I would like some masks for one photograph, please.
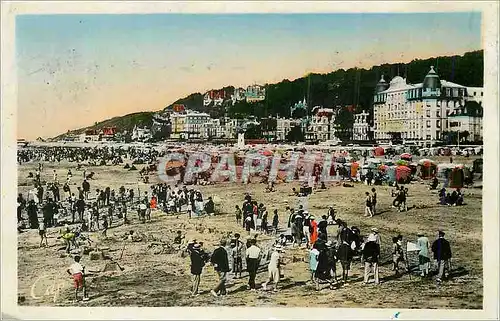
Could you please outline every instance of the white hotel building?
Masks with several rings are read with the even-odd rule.
[[[422,84],[408,84],[404,78],[397,76],[392,79],[388,85],[382,77],[376,88],[376,92],[374,96],[374,131],[375,139],[380,142],[389,140],[399,136],[403,141],[416,143],[421,146],[428,146],[442,139],[442,132],[451,130],[448,117],[468,100],[482,101],[482,88],[470,88],[440,79],[432,66]]]
[[[362,113],[356,114],[354,115],[353,134],[353,140],[369,140],[369,136],[368,134],[370,130],[370,126],[368,122],[369,115],[370,114],[364,111]]]

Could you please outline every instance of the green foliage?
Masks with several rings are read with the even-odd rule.
[[[303,142],[305,141],[305,137],[303,132],[300,126],[298,125],[295,126],[291,128],[291,129],[286,136],[286,141],[292,143],[292,142],[296,143],[299,142]]]
[[[353,126],[354,122],[354,115],[346,107],[342,107],[339,111],[335,119],[334,123],[336,127],[335,133],[336,137],[342,140],[347,140],[351,139],[351,130]]]
[[[248,139],[261,139],[262,137],[262,130],[261,126],[254,124],[249,124],[245,132],[245,138]]]

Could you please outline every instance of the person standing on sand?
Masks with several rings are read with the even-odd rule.
[[[417,247],[420,249],[419,254],[419,265],[421,273],[421,276],[424,277],[428,275],[429,273],[430,258],[429,257],[429,242],[428,238],[424,236],[425,235],[421,232],[420,232],[416,235],[418,236],[417,243]]]
[[[313,247],[309,252],[309,263],[310,277],[310,281],[314,284],[316,284],[316,272],[318,265],[319,255],[320,253],[318,249],[314,246]]]
[[[373,217],[373,214],[371,208],[372,208],[372,204],[371,197],[369,192],[366,192],[365,195],[365,212],[364,217]]]
[[[221,240],[220,245],[212,254],[211,258],[211,262],[214,267],[215,271],[217,271],[219,277],[219,281],[216,287],[212,291],[211,289],[211,294],[216,297],[220,295],[226,295],[226,285],[227,274],[230,270],[229,267],[228,256],[225,247],[227,243],[226,240]]]
[[[191,268],[191,273],[193,277],[191,296],[195,296],[199,295],[199,286],[201,278],[201,274],[205,263],[203,256],[201,252],[201,247],[199,243],[195,243],[192,250],[190,252]]]
[[[83,301],[88,301],[89,299],[87,296],[86,288],[85,283],[85,270],[84,266],[80,263],[80,258],[82,258],[78,255],[74,257],[74,263],[67,269],[67,273],[71,276],[73,277],[75,289],[75,301],[78,301],[78,294],[80,287],[83,291]]]
[[[399,275],[399,262],[404,262],[404,254],[402,246],[402,236],[398,236],[393,238],[393,252],[392,250],[393,258],[393,272],[394,270],[396,275]]]
[[[375,235],[371,234],[368,238],[366,243],[363,248],[363,258],[365,267],[364,272],[364,283],[368,284],[370,272],[373,272],[375,284],[379,284],[379,263],[380,249],[377,243],[377,239],[376,239]]]
[[[48,247],[48,242],[46,234],[46,230],[44,221],[42,220],[38,225],[39,232],[40,238],[41,238],[39,247],[43,247],[42,246],[45,240],[45,246]]]
[[[441,282],[443,278],[446,278],[449,273],[450,269],[450,261],[452,257],[451,247],[448,241],[444,238],[445,234],[443,231],[439,231],[437,240],[433,242],[432,246],[432,250],[434,254],[434,258],[437,262],[438,268],[438,273],[436,281]]]
[[[318,224],[315,219],[315,217],[311,215],[310,218],[310,230],[309,228],[310,234],[310,245],[311,247],[315,244],[318,239]]]
[[[280,267],[285,264],[282,262],[280,253],[284,252],[283,251],[282,246],[278,244],[274,248],[271,254],[270,259],[268,266],[268,278],[266,282],[262,284],[263,291],[267,291],[267,286],[272,280],[274,284],[273,290],[278,292],[278,283],[280,279]]]
[[[273,228],[273,232],[275,236],[276,235],[278,230],[279,219],[278,214],[278,210],[276,209],[274,209],[274,214],[272,224]]]
[[[340,245],[338,250],[337,253],[338,258],[341,263],[342,269],[342,279],[344,283],[344,284],[348,284],[348,276],[353,256],[353,251],[351,247],[347,241],[343,240],[341,245]]]
[[[377,197],[376,189],[374,188],[371,189],[372,193],[371,198],[371,203],[372,207],[371,210],[372,216],[376,215],[376,211]]]
[[[233,265],[233,269],[234,277],[237,278],[237,277],[241,278],[241,274],[243,269],[243,260],[242,260],[244,244],[243,243],[240,239],[240,235],[239,233],[235,233],[234,238],[234,248],[232,252]]]
[[[238,205],[236,205],[235,208],[236,223],[239,225],[241,225],[242,216],[242,212]]]
[[[246,251],[247,270],[249,274],[249,279],[247,289],[252,290],[250,291],[255,291],[256,287],[255,282],[257,271],[259,267],[261,256],[261,249],[256,246],[256,239],[252,238],[250,241],[250,247]]]

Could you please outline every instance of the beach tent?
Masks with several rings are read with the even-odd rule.
[[[451,170],[449,178],[449,184],[450,188],[461,188],[464,186],[465,176],[465,169],[463,165],[459,165],[457,166]]]
[[[381,147],[376,147],[374,150],[374,156],[383,156],[384,154],[384,149]]]
[[[428,179],[432,178],[436,175],[437,167],[436,163],[434,161],[427,159],[421,159],[418,164],[419,170],[419,174],[420,178],[424,179]]]
[[[411,175],[411,169],[407,166],[397,166],[396,169],[396,179],[398,182],[403,184],[409,182]]]
[[[352,162],[350,168],[351,166],[351,177],[356,177],[359,169],[359,163],[355,162]]]
[[[411,161],[412,159],[412,155],[409,153],[404,153],[400,155],[400,158],[403,160]]]
[[[391,184],[395,182],[396,180],[396,166],[388,166],[385,172],[385,176],[388,183]]]

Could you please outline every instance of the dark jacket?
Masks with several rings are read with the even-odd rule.
[[[215,265],[214,266],[215,270],[219,272],[230,272],[229,265],[227,251],[222,247],[218,247],[213,253],[211,257],[211,263]]]
[[[354,254],[351,248],[348,244],[342,243],[339,248],[337,252],[337,256],[340,261],[352,261],[353,255]]]
[[[198,249],[196,249],[191,251],[190,255],[191,263],[191,274],[196,275],[200,275],[205,264],[204,260],[201,253]]]
[[[214,202],[211,200],[209,200],[205,205],[205,211],[208,213],[214,213]]]
[[[434,259],[438,260],[447,260],[451,259],[452,255],[451,248],[449,243],[446,239],[442,238],[438,238],[437,240],[433,242],[432,246],[432,250],[434,254]]]
[[[376,263],[379,261],[380,251],[379,245],[375,242],[371,241],[366,243],[363,249],[363,256],[365,261],[371,263]]]

